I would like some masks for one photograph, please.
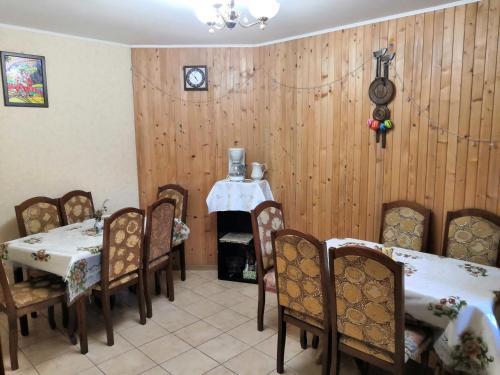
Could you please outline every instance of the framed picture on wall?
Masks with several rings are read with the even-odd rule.
[[[2,51],[0,54],[4,102],[5,106],[30,107],[48,107],[48,99],[45,64],[45,58],[42,56],[31,55],[18,53],[6,52]]]

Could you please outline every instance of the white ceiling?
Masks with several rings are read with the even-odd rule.
[[[197,20],[192,9],[192,3],[199,0],[0,0],[0,23],[59,33],[132,45],[188,45],[259,44],[286,39],[352,24],[429,8],[441,7],[474,1],[468,0],[457,1],[443,0],[279,0],[281,8],[277,16],[269,22],[268,28],[262,31],[257,28],[226,30],[220,31],[215,34],[209,34],[206,27]],[[239,0],[243,2],[252,0]]]

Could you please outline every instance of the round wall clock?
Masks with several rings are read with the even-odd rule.
[[[208,90],[208,70],[206,65],[204,66],[184,66],[184,89],[188,91],[204,91]]]

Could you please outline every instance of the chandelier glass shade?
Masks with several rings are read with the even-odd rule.
[[[239,2],[236,5],[235,0],[200,0],[196,2],[194,11],[196,16],[200,21],[208,26],[211,33],[225,28],[232,29],[239,25],[246,28],[258,25],[262,29],[266,28],[268,20],[276,16],[280,8],[280,3],[276,0],[249,0],[245,1],[249,12],[256,20],[249,22],[245,16],[243,20],[241,18],[241,6]]]

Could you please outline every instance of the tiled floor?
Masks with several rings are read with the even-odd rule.
[[[45,318],[30,319],[30,337],[20,337],[19,346],[20,370],[13,373],[24,375],[94,374],[195,375],[261,375],[276,374],[276,359],[277,322],[276,295],[268,294],[265,318],[265,331],[257,332],[256,325],[257,285],[228,282],[217,280],[216,271],[188,271],[187,280],[183,282],[177,279],[175,286],[175,303],[170,303],[163,295],[153,297],[153,318],[148,320],[145,326],[140,325],[135,295],[125,292],[118,296],[113,314],[115,345],[108,348],[100,311],[93,305],[88,307],[89,353],[85,356],[80,354],[78,345],[72,346],[61,330],[51,331]],[[285,373],[292,375],[319,375],[321,368],[314,363],[317,351],[311,348],[302,350],[298,341],[298,329],[290,327],[286,344],[285,361]],[[10,366],[5,315],[1,317],[0,324],[4,361],[9,374]],[[357,371],[352,361],[347,357],[342,364],[342,375],[356,375]]]

